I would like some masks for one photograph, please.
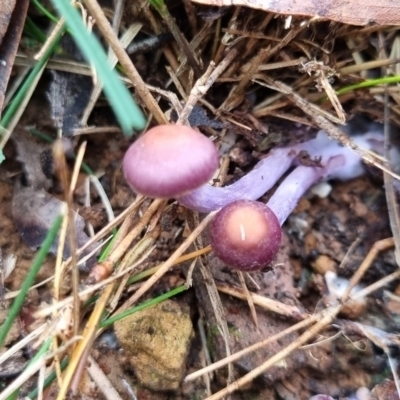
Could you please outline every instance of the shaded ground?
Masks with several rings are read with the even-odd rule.
[[[287,307],[280,315],[257,305],[258,328],[256,327],[247,302],[222,293],[223,288],[240,291],[239,277],[211,254],[200,258],[193,273],[193,287],[173,300],[191,317],[195,334],[188,349],[187,361],[183,366],[183,377],[206,366],[206,347],[213,362],[226,357],[226,348],[210,292],[210,276],[205,276],[205,269],[210,270],[221,293],[222,314],[229,330],[228,342],[231,354],[279,333],[326,307],[330,301],[324,275],[328,271],[333,271],[343,278],[351,278],[375,242],[391,236],[383,180],[380,173],[369,166],[366,176],[347,182],[332,182],[330,194],[321,198],[310,192],[300,203],[285,225],[283,243],[272,271],[253,273],[244,279],[249,290],[297,310],[294,314]],[[232,399],[308,399],[319,392],[337,398],[362,399],[358,388],[371,388],[393,377],[388,363],[388,354],[395,358],[399,353],[395,337],[385,337],[399,332],[399,289],[397,280],[371,294],[360,308],[352,306],[317,337],[319,344],[299,348],[233,395]],[[207,118],[203,113],[199,124],[204,133],[217,136],[217,144],[228,130],[233,138],[224,154],[229,161],[225,183],[236,180],[250,169],[269,149],[313,137],[317,129],[300,126],[296,120],[313,126],[313,119],[304,114],[286,98],[266,88],[248,82],[245,90],[234,93],[235,83],[243,78],[244,65],[254,63],[263,47],[274,46],[286,36],[283,19],[262,16],[248,9],[240,14],[238,33],[263,32],[262,38],[246,37],[239,49],[242,55],[209,91]],[[28,132],[30,126],[54,139],[56,131],[46,96],[54,77],[47,71],[5,151],[6,161],[0,165],[0,248],[5,268],[11,256],[15,258],[15,268],[4,281],[6,292],[17,290],[25,278],[37,251],[26,245],[16,227],[15,214],[24,219],[20,208],[11,205],[22,185],[35,186],[35,192],[45,188],[54,198],[64,199],[62,187],[53,165],[50,144]],[[306,55],[334,69],[352,63],[352,56],[356,51],[348,45],[351,39],[367,60],[378,56],[372,41],[384,38],[383,50],[387,50],[393,42],[394,30],[382,28],[378,33],[328,22],[302,29],[293,24],[298,33],[288,44],[260,59],[258,64],[298,60]],[[91,355],[123,398],[134,398],[130,390],[134,390],[137,399],[203,399],[226,385],[229,373],[226,366],[210,376],[182,384],[176,392],[153,392],[139,382],[129,361],[130,356],[119,344],[111,327],[94,344]],[[120,215],[136,198],[124,180],[121,170],[121,159],[131,140],[116,132],[66,138],[67,147],[77,149],[82,140],[88,140],[84,161],[97,175],[115,215]],[[155,223],[159,228],[154,249],[140,265],[140,271],[166,260],[196,226],[196,215],[172,202]],[[97,232],[107,224],[107,215],[98,193],[92,187],[88,206],[84,184],[87,174],[80,172],[72,206]],[[231,378],[238,379],[298,339],[304,331],[304,327],[235,362]],[[383,112],[381,93],[354,92],[340,98],[349,117],[361,114],[369,119],[382,120]],[[147,83],[163,89],[168,79],[161,50],[153,50],[158,54],[144,53],[131,56]],[[300,61],[296,67],[285,67],[279,72],[271,72],[271,78],[285,80],[308,100],[317,102],[322,96],[315,86],[318,76],[310,77],[299,69]],[[30,320],[32,312],[51,302],[54,285],[51,281],[30,293],[18,322],[23,337],[41,322]],[[380,253],[361,281],[362,286],[368,286],[397,270],[393,250]],[[167,273],[143,298],[149,299],[184,283],[188,277],[191,261]],[[199,52],[207,62],[215,28],[211,23],[217,10],[198,7],[209,16],[198,18],[205,26],[205,45],[200,45]],[[102,101],[92,114],[89,124],[99,127],[114,125],[116,121]],[[103,396],[85,372],[82,397],[99,399]],[[49,255],[37,278],[39,283],[54,274],[55,255]],[[32,348],[14,358],[17,373],[30,357]],[[14,376],[9,362],[0,372],[2,383],[8,383]],[[169,5],[183,31],[182,4]],[[61,287],[61,298],[70,294],[71,282],[68,274]],[[232,10],[226,11],[220,20],[225,30],[232,22]],[[353,74],[336,81],[341,86],[358,81],[359,75]],[[146,200],[132,220],[138,223],[151,202]],[[118,303],[122,304],[137,286],[124,289]],[[127,22],[134,17],[145,17],[133,7],[125,17]],[[205,247],[210,241],[206,230],[196,248]],[[20,162],[21,152],[14,140],[25,143],[24,161]],[[372,327],[382,330],[373,337],[362,327]],[[226,102],[217,118],[210,110]],[[159,102],[165,111],[171,106],[165,97]],[[190,76],[183,74],[181,83],[190,86]],[[56,398],[54,385],[47,393],[48,398]],[[377,337],[388,340],[383,350]],[[376,397],[381,400],[396,398],[383,394]],[[7,345],[19,339],[15,331]],[[169,91],[179,94],[179,89],[169,87]],[[151,24],[144,22],[147,34]],[[29,381],[24,390],[36,384]],[[87,267],[82,274],[82,282],[88,271]],[[334,114],[333,110],[325,103],[324,107]],[[73,159],[68,159],[69,167],[73,167]],[[174,44],[167,49],[177,52]],[[35,236],[37,227],[31,227]]]

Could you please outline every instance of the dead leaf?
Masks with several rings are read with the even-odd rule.
[[[32,188],[19,186],[17,185],[14,195],[12,205],[14,221],[21,237],[27,245],[34,249],[38,248],[43,242],[56,217],[61,214],[61,209],[64,203],[43,190],[36,190]],[[84,231],[85,227],[85,221],[78,213],[74,212],[74,224],[77,249],[87,242],[89,238]],[[67,239],[64,247],[63,258],[66,259],[70,257],[71,251],[69,240]],[[55,254],[58,246],[58,236],[50,248],[50,252]],[[83,269],[86,270],[95,262],[94,256],[83,265]],[[89,253],[95,248],[97,244],[93,244],[90,248],[86,250],[85,254]]]
[[[51,148],[49,144],[37,142],[28,132],[22,129],[18,129],[13,132],[12,138],[16,146],[17,152],[17,160],[21,162],[25,173],[25,178],[29,187],[39,189],[49,189],[52,183],[51,176],[53,162],[51,154]]]
[[[370,0],[327,0],[323,1],[307,0],[191,0],[198,3],[214,6],[244,6],[269,12],[287,15],[300,15],[345,23],[355,25],[365,25],[373,23],[381,25],[400,25],[400,3],[392,0],[383,0],[378,2]]]
[[[53,78],[47,96],[49,100],[51,108],[51,116],[56,127],[62,130],[63,136],[72,136],[75,129],[80,127],[80,118],[89,101],[93,85],[91,78],[86,76],[62,71],[52,71]],[[62,39],[61,45],[63,50],[74,56],[74,60],[82,61],[82,57],[70,37],[66,36]]]

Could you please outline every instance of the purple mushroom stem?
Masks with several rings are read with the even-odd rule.
[[[320,139],[321,148],[312,150],[310,156],[319,156],[319,163],[314,166],[309,166],[301,165],[295,168],[281,183],[266,205],[275,213],[281,225],[282,225],[297,205],[299,201],[304,195],[310,187],[322,180],[335,179],[347,180],[361,176],[364,172],[361,157],[346,147],[340,146],[337,142],[331,141],[326,141],[327,137],[321,131],[316,139]],[[382,135],[373,133],[353,138],[355,143],[366,149],[370,149],[381,143],[383,139]]]
[[[344,164],[344,157],[339,155],[330,159],[325,167],[297,166],[286,178],[277,189],[267,203],[267,205],[275,214],[280,224],[282,225],[297,205],[299,201],[304,195],[309,188],[321,180],[327,173],[331,165]]]
[[[323,168],[304,166],[299,166],[291,173],[287,177],[277,189],[267,203],[267,206],[273,211],[281,226],[285,221],[292,212],[298,203],[300,199],[311,186],[319,181],[323,174]]]
[[[361,175],[364,171],[360,157],[351,150],[330,139],[326,133],[321,131],[315,139],[296,145],[284,148],[273,149],[268,156],[257,163],[253,170],[248,173],[233,184],[223,187],[214,187],[208,184],[203,185],[192,191],[176,198],[180,203],[188,208],[201,212],[210,212],[223,207],[232,202],[243,199],[248,200],[257,200],[272,188],[290,167],[296,164],[298,154],[305,150],[310,158],[321,159],[320,166],[299,166],[300,169],[293,174],[279,192],[280,196],[277,205],[281,202],[288,202],[287,209],[293,209],[306,190],[315,183],[322,179],[336,178],[344,180]],[[376,143],[382,142],[382,135],[378,133],[356,137],[354,141],[365,148],[369,149]],[[289,192],[285,195],[286,186],[289,190],[294,190],[294,185],[297,185],[298,198],[289,196]],[[326,168],[331,158],[344,155],[342,162],[337,161]]]
[[[241,199],[255,200],[259,198],[272,188],[280,178],[291,166],[296,156],[297,152],[292,149],[281,148],[272,151],[270,155],[258,162],[256,166],[251,171],[234,183],[228,186],[222,187],[216,187],[206,184],[184,195],[176,198],[181,204],[188,208],[201,212],[209,212],[221,208],[234,201]]]

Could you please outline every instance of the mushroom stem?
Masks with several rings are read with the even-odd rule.
[[[275,185],[280,178],[292,165],[297,153],[294,149],[281,148],[272,151],[270,155],[262,160],[247,174],[231,185],[224,187],[215,187],[208,184],[202,186],[185,195],[178,197],[177,200],[186,207],[201,212],[210,212],[221,208],[234,201],[242,199],[255,200],[259,198]]]
[[[267,203],[267,205],[275,214],[280,224],[282,225],[295,208],[301,198],[310,187],[322,179],[326,175],[329,170],[329,166],[333,164],[344,163],[344,157],[337,156],[328,161],[328,165],[325,167],[321,166],[321,167],[300,166],[294,169],[286,178],[277,189]]]
[[[272,188],[287,170],[296,163],[298,164],[297,157],[301,151],[305,151],[311,161],[318,166],[298,166],[280,185],[270,204],[272,209],[276,212],[281,223],[283,223],[309,187],[323,179],[338,179],[345,180],[357,177],[364,173],[361,157],[347,148],[328,138],[327,133],[320,131],[315,139],[290,147],[274,149],[267,157],[263,159],[246,175],[231,185],[224,187],[216,187],[206,184],[184,195],[176,198],[180,203],[188,208],[201,212],[211,212],[238,200],[257,200]],[[383,140],[382,134],[373,133],[352,138],[356,143],[366,149],[370,149]]]

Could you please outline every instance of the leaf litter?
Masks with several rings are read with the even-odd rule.
[[[173,398],[221,398],[233,391],[232,398],[255,396],[262,398],[307,399],[318,393],[338,398],[355,398],[360,388],[383,384],[382,374],[393,381],[390,349],[396,349],[399,315],[396,261],[393,252],[374,247],[374,243],[390,235],[381,175],[375,172],[362,179],[343,183],[332,183],[327,196],[308,196],[302,200],[285,227],[285,240],[273,271],[256,273],[244,278],[248,295],[253,297],[258,323],[257,327],[251,314],[239,279],[212,255],[199,257],[192,275],[192,288],[175,300],[185,307],[189,304],[197,334],[189,349],[186,378]],[[268,149],[312,136],[319,127],[346,144],[348,140],[329,121],[340,122],[362,114],[371,120],[384,121],[382,87],[337,96],[337,88],[360,82],[361,72],[339,73],[348,66],[362,66],[372,59],[389,58],[388,52],[397,32],[397,27],[370,25],[360,27],[299,17],[287,18],[247,8],[232,7],[220,11],[186,1],[175,5],[166,2],[173,19],[166,19],[173,34],[184,35],[188,45],[179,48],[168,40],[150,54],[138,53],[131,57],[140,77],[134,71],[129,76],[139,88],[136,94],[159,122],[171,119],[198,125],[218,143],[229,133],[233,138],[225,156],[230,164],[219,178],[219,184],[228,184],[244,174]],[[58,129],[67,137],[79,126],[77,115],[82,113],[87,101],[73,102],[67,88],[77,89],[72,73],[55,79],[53,73],[44,75],[43,83],[50,105],[43,111],[44,93],[36,93],[5,150],[6,161],[1,164],[0,198],[2,211],[0,245],[5,256],[17,255],[16,267],[5,283],[8,290],[16,290],[24,276],[21,252],[26,265],[33,252],[21,246],[17,230],[35,247],[41,244],[54,216],[65,201],[59,180],[54,174],[51,147],[29,139],[25,131],[30,124],[54,138]],[[157,266],[174,254],[174,259],[195,240],[193,232],[201,221],[177,205],[137,200],[131,215],[126,215],[120,228],[123,234],[113,245],[108,257],[79,282],[85,289],[106,279],[111,279],[92,313],[81,316],[87,326],[82,343],[90,344],[100,332],[93,321],[100,317],[106,304],[109,311],[126,309],[144,295],[149,299],[186,281],[190,265],[171,270],[172,259],[141,287],[138,283],[125,287],[126,279],[117,285],[111,274],[114,266],[121,271],[137,261],[140,271]],[[76,149],[82,140],[88,140],[85,161],[94,167],[118,221],[135,197],[124,182],[118,165],[129,142],[119,134],[96,133],[82,139],[71,137],[71,147]],[[90,354],[121,396],[135,391],[138,398],[168,398],[166,393],[155,393],[140,385],[123,353],[116,352],[115,338],[112,346],[96,341]],[[368,310],[355,318],[340,314],[341,306],[325,298],[329,293],[324,277],[326,265],[349,282],[364,259],[370,263],[361,271],[364,293],[372,283],[378,288],[367,296]],[[143,35],[159,34],[165,30],[161,16],[142,2],[128,6],[122,20],[129,24],[135,17],[143,21]],[[36,290],[27,301],[39,323],[43,314],[49,315],[53,288],[50,283]],[[78,211],[87,197],[86,210],[105,207],[97,193],[83,190],[84,173],[80,175],[71,206]],[[109,234],[112,228],[101,222],[95,226],[97,237],[89,240],[81,216],[74,214],[78,249]],[[106,106],[101,99],[91,114],[90,124],[100,128],[116,125]],[[399,127],[396,87],[389,88],[390,120]],[[108,395],[99,388],[79,386],[89,399]],[[214,373],[194,375],[206,365],[220,360],[224,361]],[[61,291],[60,304],[64,317],[70,311],[61,302],[72,298],[68,287]],[[201,250],[209,243],[206,229],[192,249]],[[84,371],[84,361],[73,352],[71,364]],[[364,78],[374,76],[378,70],[361,69]],[[383,166],[382,161],[364,153],[367,160]],[[56,399],[57,387],[54,383],[48,394]],[[236,356],[261,342],[256,351]],[[71,250],[63,248],[67,267]],[[68,328],[59,344],[68,344]],[[71,391],[78,391],[78,383],[72,380]],[[53,337],[59,331],[56,327],[47,334]],[[235,154],[242,154],[246,161],[242,164]],[[375,249],[372,258],[365,258],[371,248]],[[373,346],[385,346],[383,355]],[[60,314],[53,321],[67,322]],[[86,371],[82,382],[91,382]],[[128,59],[120,63],[128,71]],[[54,272],[50,268],[45,275],[50,278]],[[389,277],[384,296],[382,286]],[[47,264],[55,265],[50,255]],[[232,382],[242,376],[236,387]],[[242,392],[233,392],[243,384]],[[61,57],[67,67],[71,62]],[[82,88],[84,97],[90,92]],[[390,296],[390,305],[383,301]],[[76,107],[71,113],[69,103]],[[368,270],[374,256],[376,260]],[[153,99],[162,96],[158,103]]]

